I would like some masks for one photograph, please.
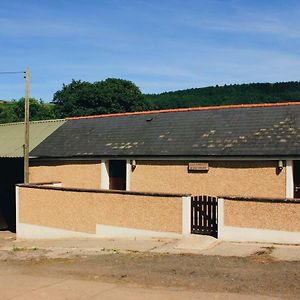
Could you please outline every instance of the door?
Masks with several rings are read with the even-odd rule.
[[[294,161],[293,167],[294,183],[294,198],[300,198],[300,161]]]
[[[126,190],[126,161],[124,160],[112,160],[110,161],[109,162],[109,189],[120,190]]]

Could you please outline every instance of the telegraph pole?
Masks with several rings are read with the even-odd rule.
[[[25,72],[24,79],[25,77],[25,89],[24,110],[24,116],[25,132],[24,153],[24,183],[29,183],[29,104],[30,84],[30,71],[28,67]]]
[[[29,103],[30,83],[30,71],[28,67],[25,71],[0,71],[0,75],[25,74],[24,75],[25,81],[25,85],[24,114],[25,133],[24,146],[23,144],[24,150],[24,183],[28,183],[29,181]]]

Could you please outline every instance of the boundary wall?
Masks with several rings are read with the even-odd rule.
[[[16,185],[16,203],[17,237],[26,239],[45,238],[90,237],[135,237],[139,236],[146,237],[178,237],[190,234],[190,206],[191,200],[190,195],[178,194],[131,192],[125,191],[63,188],[57,183],[41,183],[37,184]]]
[[[240,242],[265,242],[272,243],[295,244],[300,244],[300,199],[282,199],[260,198],[248,198],[228,196],[218,197],[218,237],[222,240]]]

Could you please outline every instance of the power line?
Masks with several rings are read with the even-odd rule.
[[[27,72],[23,71],[7,71],[1,72],[0,70],[0,75],[11,74],[19,74],[23,73],[23,74]]]

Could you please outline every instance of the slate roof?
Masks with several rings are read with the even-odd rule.
[[[12,123],[0,124],[0,158],[10,158],[23,157],[24,132],[25,130],[24,122],[18,122],[16,123]],[[48,136],[65,122],[65,120],[46,120],[42,121],[34,121],[30,122],[30,140],[29,147],[31,151],[35,147]]]
[[[185,109],[152,112],[130,113],[78,118],[70,119],[33,150],[29,155],[39,157],[58,157],[62,158],[81,157],[124,156],[122,157],[148,156],[300,156],[300,103],[285,103],[283,104],[252,105]]]

